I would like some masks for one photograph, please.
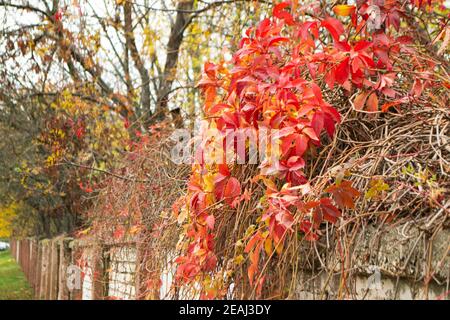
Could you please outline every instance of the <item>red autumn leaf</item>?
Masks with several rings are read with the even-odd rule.
[[[213,115],[221,111],[226,110],[232,108],[232,106],[223,103],[219,103],[211,107],[208,111],[209,114]]]
[[[347,42],[349,41],[344,40],[342,41],[338,41],[334,43],[334,47],[340,51],[345,52],[350,52],[352,48],[352,46]]]
[[[322,92],[320,88],[317,84],[313,83],[311,83],[311,89],[319,104],[322,105],[324,104]]]
[[[187,185],[189,191],[199,192],[203,191],[203,189],[199,182],[194,179],[194,177],[191,177],[191,178]]]
[[[288,156],[288,154],[294,154],[297,156],[302,156],[307,149],[308,145],[308,143],[310,139],[304,134],[302,134],[294,133],[282,138],[281,149],[282,158]]]
[[[55,21],[60,22],[61,22],[63,14],[62,9],[58,9],[54,15],[53,18],[54,16]]]
[[[291,25],[295,23],[291,14],[285,10],[286,8],[290,7],[290,3],[288,2],[282,2],[274,6],[273,12],[273,16],[282,20],[285,20],[287,24]]]
[[[294,223],[294,218],[290,212],[286,211],[281,211],[275,215],[275,218],[279,225],[283,226],[286,229],[291,229],[291,228]]]
[[[326,114],[324,116],[324,126],[326,131],[330,138],[334,136],[335,128],[335,123],[331,117],[330,115]]]
[[[333,194],[333,199],[340,208],[354,208],[354,199],[361,194],[356,189],[352,187],[352,182],[347,180],[343,180],[340,184],[336,184],[329,187],[324,191]]]
[[[271,21],[269,18],[265,18],[259,23],[257,28],[256,31],[256,37],[264,37],[269,30],[270,29]]]
[[[391,25],[398,31],[400,27],[400,17],[398,12],[394,7],[394,9],[389,11],[387,19],[387,20],[390,26]]]
[[[127,117],[126,119],[125,117],[124,122],[124,128],[127,129],[130,127],[130,123]]]
[[[241,192],[240,182],[235,178],[234,177],[230,177],[225,187],[223,195],[225,199],[225,200],[230,206],[235,207],[235,203],[233,203],[236,198],[240,196]]]
[[[341,62],[336,68],[334,74],[335,72],[335,79],[338,83],[342,85],[343,84],[348,80],[349,76],[349,72],[350,68],[349,67],[349,63],[350,59],[348,58],[347,58]]]
[[[308,241],[314,241],[318,240],[318,236],[314,231],[313,226],[311,222],[307,220],[302,220],[299,225],[299,230],[305,234],[305,239]]]
[[[273,16],[278,17],[279,14],[286,8],[290,7],[290,3],[286,1],[275,5],[273,9]]]
[[[318,141],[320,140],[316,133],[314,129],[310,127],[305,127],[302,131],[302,133],[309,137],[312,140]]]
[[[296,155],[301,156],[304,154],[308,147],[309,138],[305,135],[301,134],[297,134],[299,135],[296,135],[295,144]]]
[[[204,271],[208,271],[206,272],[212,271],[214,270],[217,264],[217,258],[215,254],[211,252],[210,252],[206,258],[205,261],[204,268],[203,266]]]
[[[341,212],[331,203],[331,199],[327,198],[322,198],[319,203],[314,212],[314,214],[313,218],[316,225],[318,225],[324,220],[334,224],[337,220],[337,218],[341,216]]]
[[[79,185],[80,189],[84,191],[84,192],[91,193],[93,192],[93,190],[89,184],[88,184],[84,187],[82,182],[80,182]]]
[[[335,42],[338,42],[340,37],[344,32],[344,28],[341,22],[335,18],[329,17],[328,17],[321,22],[321,26],[325,27],[330,33],[332,37]]]
[[[313,117],[311,121],[311,125],[315,132],[317,136],[321,136],[320,135],[324,126],[324,115],[322,112],[318,111],[313,115]]]
[[[326,83],[330,89],[334,89],[334,85],[336,81],[335,76],[335,68],[330,68],[330,70],[329,71],[325,73],[324,79]]]
[[[215,78],[217,69],[217,65],[211,62],[205,62],[204,67],[204,72],[211,78]]]
[[[321,107],[324,112],[329,115],[332,120],[337,123],[339,123],[341,119],[341,116],[339,112],[333,107],[326,105],[324,105]]]
[[[116,227],[114,232],[113,233],[113,238],[117,240],[122,238],[125,233],[125,229],[121,226],[117,226],[119,227]]]
[[[210,215],[205,219],[206,225],[207,225],[209,229],[213,230],[214,228],[215,223],[215,219],[214,215]]]
[[[424,88],[423,82],[419,79],[415,79],[415,80],[412,87],[410,91],[410,94],[417,97],[420,96]]]
[[[78,129],[77,127],[76,134],[77,138],[79,139],[83,136],[84,132],[84,128],[83,127],[79,127]]]
[[[230,176],[230,172],[228,167],[227,164],[219,164],[218,167],[219,172],[217,173],[224,177],[226,177]]]
[[[186,262],[186,263],[180,264],[177,269],[176,276],[177,279],[181,279],[188,280],[192,279],[197,275],[200,270],[198,265],[194,263],[190,262]],[[176,263],[181,263],[181,261],[185,261],[187,259],[184,257],[179,257],[181,258],[177,258]],[[182,258],[184,259],[179,259]]]
[[[193,211],[197,213],[201,212],[206,208],[206,204],[205,199],[206,201],[206,195],[205,193],[201,191],[196,191],[192,196],[190,202],[190,207]]]
[[[202,77],[198,83],[197,81],[197,86],[201,88],[204,87],[204,88],[215,87],[219,84],[218,83],[214,75],[214,78],[210,76],[206,73],[205,72],[202,76]]]
[[[354,51],[361,51],[365,50],[371,46],[372,46],[372,42],[364,40],[359,40],[354,46]]]
[[[290,42],[290,39],[285,37],[275,37],[271,39],[268,46],[269,47],[275,46],[277,44],[281,42]]]

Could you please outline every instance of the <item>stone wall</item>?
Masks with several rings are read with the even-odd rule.
[[[358,233],[353,242],[354,244],[349,258],[350,262],[343,267],[341,261],[330,255],[326,247],[319,251],[320,257],[314,261],[315,268],[310,268],[311,263],[304,263],[302,271],[299,275],[295,299],[334,299],[339,298],[354,299],[449,299],[450,260],[449,255],[450,232],[447,228],[431,232],[410,223],[393,226],[387,226],[376,228],[369,226],[363,227]]]

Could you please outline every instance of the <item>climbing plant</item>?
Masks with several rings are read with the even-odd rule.
[[[335,224],[346,209],[353,209],[360,193],[345,176],[346,172],[338,172],[333,182],[321,191],[311,185],[306,174],[308,157],[314,157],[314,152],[326,140],[332,139],[342,116],[330,102],[332,94],[346,97],[345,107],[370,116],[389,111],[401,112],[401,108],[417,100],[423,92],[441,82],[448,87],[448,82],[439,79],[434,71],[439,68],[433,60],[424,58],[413,39],[406,34],[412,15],[417,11],[444,10],[441,5],[427,1],[358,1],[352,5],[321,6],[317,1],[306,5],[294,0],[275,4],[271,15],[246,31],[231,59],[205,63],[203,76],[198,84],[204,95],[203,111],[207,124],[203,131],[213,129],[225,134],[227,130],[250,128],[259,132],[263,129],[276,130],[279,151],[272,150],[280,161],[264,160],[250,180],[240,173],[251,168],[229,160],[212,162],[204,161],[210,155],[207,146],[213,142],[207,139],[197,151],[197,160],[193,165],[186,195],[174,205],[174,214],[183,226],[179,244],[180,254],[177,260],[177,284],[199,284],[202,298],[219,298],[225,296],[228,290],[225,278],[233,273],[215,249],[217,226],[225,206],[236,208],[257,195],[247,188],[249,181],[264,185],[265,190],[256,209],[259,214],[242,239],[243,253],[235,257],[234,265],[240,265],[245,259],[248,281],[258,296],[261,292],[267,271],[262,264],[283,251],[286,237],[296,234],[310,241],[318,240],[322,223]],[[224,268],[230,272],[223,274]]]

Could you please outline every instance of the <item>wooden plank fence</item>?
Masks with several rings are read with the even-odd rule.
[[[140,290],[135,289],[141,287],[138,283],[138,273],[136,269],[137,250],[135,244],[103,245],[95,245],[63,236],[52,239],[38,240],[31,238],[10,241],[11,253],[22,269],[27,279],[34,291],[34,298],[41,300],[76,300],[107,299],[135,299],[140,296]]]

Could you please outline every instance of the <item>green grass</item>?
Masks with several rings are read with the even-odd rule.
[[[0,300],[25,300],[32,299],[32,290],[19,266],[12,257],[9,251],[0,251]]]

